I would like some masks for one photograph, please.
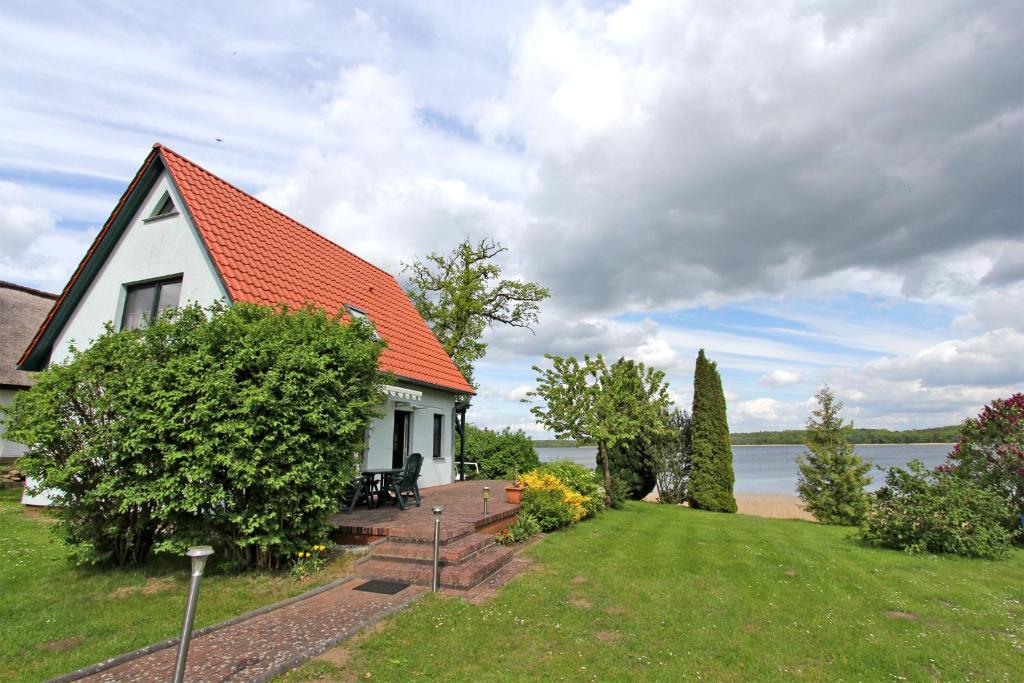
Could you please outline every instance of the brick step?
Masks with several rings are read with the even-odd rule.
[[[515,548],[496,545],[492,545],[461,564],[441,566],[440,571],[440,583],[441,587],[467,590],[476,586],[510,561],[515,553]],[[429,586],[432,578],[432,564],[384,559],[371,558],[357,567],[356,571],[358,575],[365,578],[395,581]]]
[[[408,527],[391,528],[388,535],[388,543],[428,544],[432,547],[433,541],[433,524],[428,525],[419,525]],[[444,523],[441,528],[440,539],[441,544],[449,544],[474,533],[477,529],[472,525]]]
[[[440,549],[439,563],[446,565],[454,565],[463,563],[481,551],[494,544],[494,537],[489,534],[471,534],[442,545]],[[371,552],[371,559],[381,559],[406,562],[424,562],[432,564],[433,552],[433,546],[428,544],[389,541],[375,546]]]

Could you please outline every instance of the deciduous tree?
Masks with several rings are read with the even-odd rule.
[[[603,471],[606,505],[610,505],[613,483],[608,455],[609,448],[638,438],[646,432],[654,436],[664,430],[663,419],[670,403],[663,371],[645,367],[642,363],[623,358],[608,366],[600,354],[595,357],[585,356],[582,364],[574,357],[563,357],[547,354],[551,368],[533,367],[538,374],[538,386],[530,395],[541,399],[544,404],[530,408],[540,422],[559,437],[594,441],[598,448],[598,460]]]
[[[550,296],[549,290],[535,283],[500,278],[502,270],[494,259],[508,248],[490,238],[473,243],[467,237],[449,254],[431,253],[424,259],[403,265],[403,272],[409,272],[409,296],[446,351],[469,382],[473,383],[473,364],[485,355],[487,346],[482,340],[485,327],[496,324],[529,329],[538,322],[539,303]]]

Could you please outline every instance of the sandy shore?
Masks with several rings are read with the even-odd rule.
[[[754,516],[788,519],[814,520],[813,516],[804,510],[799,497],[785,494],[735,494],[739,513]]]
[[[742,494],[735,494],[739,513],[754,516],[784,519],[794,519],[814,521],[814,517],[804,510],[798,496],[784,494]],[[654,492],[644,499],[651,502],[657,502],[657,493]]]

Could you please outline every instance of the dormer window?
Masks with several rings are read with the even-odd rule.
[[[178,211],[172,198],[169,192],[165,192],[157,203],[154,212],[145,220],[150,221],[170,216],[177,215]]]
[[[374,337],[379,340],[380,336],[374,324],[365,311],[349,304],[345,304],[345,308],[349,314],[354,319],[363,319],[369,322],[373,330]]]

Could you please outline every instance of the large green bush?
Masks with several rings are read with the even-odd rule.
[[[586,511],[586,517],[593,517],[604,509],[604,502],[605,492],[596,472],[574,462],[566,460],[559,460],[546,463],[539,467],[539,471],[553,475],[570,489],[586,498],[583,504]]]
[[[217,304],[206,310],[194,305],[164,315],[142,330],[119,332],[109,329],[86,350],[74,350],[69,361],[43,371],[33,389],[17,398],[6,419],[10,437],[31,445],[22,465],[44,487],[57,489],[57,530],[79,562],[129,564],[143,560],[153,549],[177,552],[194,543],[213,543],[233,561],[261,568],[277,567],[285,557],[322,540],[328,529],[326,517],[340,507],[342,491],[356,472],[356,454],[363,449],[366,430],[381,398],[377,360],[382,346],[364,321],[343,324],[320,311]]]
[[[911,553],[924,552],[948,553],[971,557],[995,559],[1005,557],[1014,538],[1006,527],[1010,514],[1009,505],[997,494],[979,487],[969,480],[940,471],[927,471],[919,460],[910,462],[907,470],[896,467],[887,470],[885,486],[870,498],[870,505],[862,523],[860,533],[862,539],[870,544],[904,550]]]
[[[521,506],[521,511],[536,521],[541,531],[548,532],[573,524],[574,518],[572,505],[566,501],[559,491],[546,489],[528,488],[522,493]]]
[[[529,437],[523,431],[506,428],[499,432],[466,424],[466,461],[479,463],[480,477],[488,479],[513,479],[516,475],[532,470],[540,464],[539,458]]]

